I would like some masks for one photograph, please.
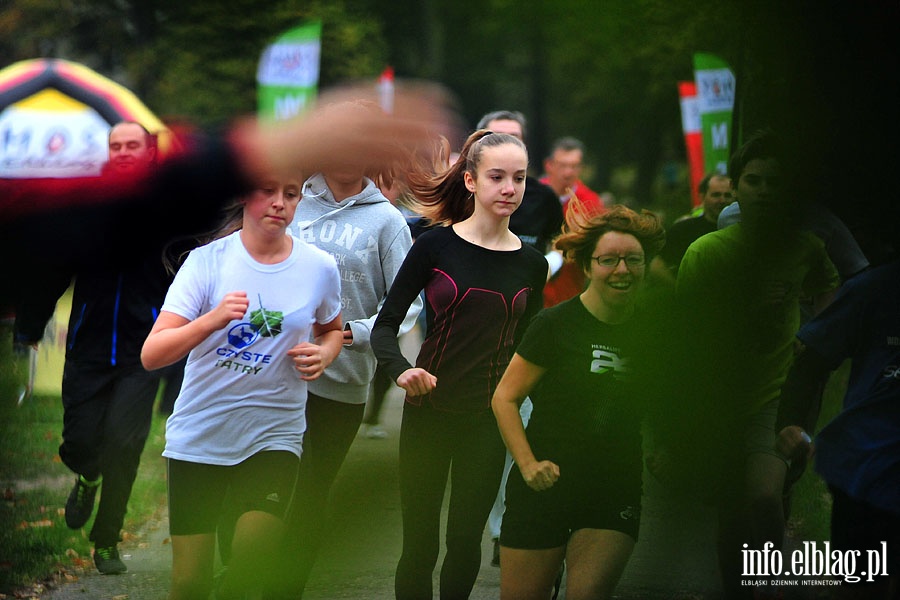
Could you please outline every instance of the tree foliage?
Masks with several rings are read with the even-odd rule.
[[[863,102],[871,115],[887,106],[896,95],[896,71],[878,69],[896,63],[880,46],[896,43],[897,0],[852,3],[840,0],[694,0],[685,3],[662,0],[323,0],[272,0],[262,4],[249,0],[14,0],[0,7],[0,65],[43,55],[77,59],[130,86],[158,114],[206,125],[255,110],[255,73],[261,51],[276,35],[303,21],[316,18],[323,20],[321,86],[352,78],[374,78],[387,63],[395,67],[398,76],[439,80],[458,96],[463,115],[472,126],[484,112],[501,108],[522,110],[529,119],[528,140],[532,163],[537,169],[552,139],[571,134],[586,142],[589,183],[602,189],[613,184],[613,174],[626,168],[635,178],[628,192],[641,205],[652,205],[658,192],[654,185],[663,164],[685,160],[676,82],[692,79],[692,55],[699,50],[716,54],[730,63],[738,76],[740,126],[746,131],[768,124],[791,128],[799,122],[806,136],[823,137],[821,124],[840,117],[843,102]],[[840,101],[821,102],[835,97],[834,78],[850,78],[858,91],[873,81],[870,95],[840,90]],[[684,185],[673,192],[688,197]],[[849,137],[850,120],[841,121]]]
[[[319,19],[323,22],[321,78],[322,86],[346,79],[376,76],[385,65],[386,48],[378,21],[340,0],[305,2],[283,0],[262,4],[252,0],[226,0],[191,2],[168,0],[15,0],[11,6],[0,10],[0,32],[5,43],[0,46],[0,65],[35,57],[52,56],[78,60],[127,85],[156,112],[165,118],[185,119],[203,126],[218,123],[256,110],[256,69],[264,47],[285,30],[308,20]]]

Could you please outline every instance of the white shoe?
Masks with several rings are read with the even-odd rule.
[[[384,439],[388,437],[388,433],[380,426],[376,424],[372,425],[366,423],[363,427],[363,433],[366,438],[371,439]]]

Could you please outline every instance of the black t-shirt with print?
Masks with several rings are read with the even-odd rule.
[[[628,383],[627,345],[632,338],[633,328],[630,324],[610,325],[595,318],[577,296],[558,305],[543,311],[535,318],[517,349],[517,353],[530,362],[545,368],[546,372],[530,395],[534,407],[527,430],[528,439],[533,449],[573,452],[614,451],[622,460],[640,457],[639,413]]]

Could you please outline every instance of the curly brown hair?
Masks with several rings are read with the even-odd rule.
[[[640,243],[648,263],[661,250],[665,243],[665,232],[660,218],[652,212],[644,210],[639,213],[623,205],[613,205],[604,212],[592,214],[586,211],[583,204],[573,195],[567,207],[565,231],[555,240],[555,247],[562,251],[567,260],[577,263],[584,270],[589,270],[591,258],[598,240],[607,232],[614,231],[633,235]]]

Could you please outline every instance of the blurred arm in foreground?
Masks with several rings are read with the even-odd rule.
[[[392,114],[367,114],[340,109],[340,102],[352,99],[375,99],[376,90],[371,86],[348,86],[321,95],[317,107],[299,118],[267,125],[247,117],[221,136],[192,136],[184,150],[167,159],[158,171],[139,177],[106,176],[68,179],[0,179],[0,251],[11,258],[12,274],[0,292],[0,311],[29,301],[21,296],[34,288],[46,288],[50,282],[64,282],[81,267],[113,267],[149,254],[159,255],[170,240],[211,230],[220,218],[219,210],[227,201],[252,189],[264,176],[309,174],[356,155],[392,166],[404,162],[415,149],[427,144],[438,135],[450,135],[457,122],[445,93],[436,86],[425,84],[398,85]]]

